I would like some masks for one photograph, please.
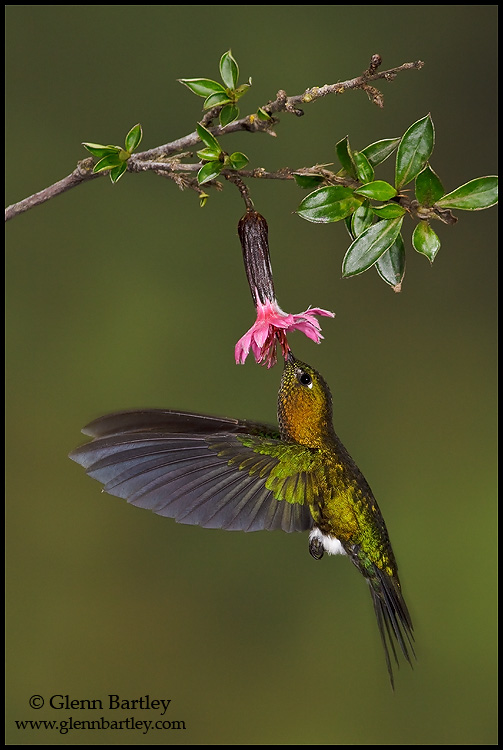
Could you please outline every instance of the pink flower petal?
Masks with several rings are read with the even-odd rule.
[[[255,343],[260,348],[264,345],[268,337],[269,333],[269,325],[262,323],[256,323],[252,330],[253,331],[252,338]]]
[[[310,323],[300,323],[295,326],[295,329],[305,334],[305,335],[316,343],[319,343],[323,337],[320,332],[320,331],[315,329]]]
[[[235,350],[235,362],[243,365],[248,355],[250,350],[251,337],[250,330],[236,343]]]
[[[279,306],[276,300],[266,300],[265,304],[257,301],[257,318],[255,323],[237,343],[235,349],[235,357],[236,363],[244,363],[251,349],[257,363],[267,364],[269,368],[276,363],[276,350],[278,342],[281,347],[283,356],[287,357],[288,347],[286,336],[287,331],[298,330],[318,344],[322,338],[320,323],[315,316],[334,317],[334,313],[320,308],[309,308],[301,314],[286,314]]]

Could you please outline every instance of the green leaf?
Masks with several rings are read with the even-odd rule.
[[[98,158],[102,158],[111,154],[118,153],[122,149],[117,146],[105,146],[100,144],[88,143],[81,143],[94,157]]]
[[[319,188],[311,193],[302,200],[297,211],[298,215],[305,219],[314,223],[324,223],[335,222],[343,219],[350,214],[360,206],[364,199],[354,194],[352,189],[340,186],[330,186]]]
[[[371,209],[375,215],[382,219],[390,219],[399,217],[404,215],[406,211],[403,207],[396,203],[390,203],[385,205],[376,207],[372,206]]]
[[[440,247],[440,241],[438,237],[427,221],[420,221],[415,228],[412,237],[412,242],[416,251],[426,256],[432,264]]]
[[[353,154],[353,161],[355,165],[358,179],[364,183],[368,183],[374,179],[374,172],[373,168],[365,155],[359,152],[355,151]]]
[[[351,240],[355,239],[355,237],[352,232],[351,225],[351,221],[354,214],[354,213],[350,215],[349,215],[344,218],[344,223],[349,234],[351,238]]]
[[[110,177],[113,184],[117,183],[117,182],[127,169],[127,161],[123,161],[121,165],[113,168],[110,172]]]
[[[197,156],[201,159],[208,161],[218,160],[221,152],[217,152],[210,148],[206,148],[200,150],[196,152]]]
[[[242,97],[252,85],[252,81],[251,76],[248,81],[236,88],[233,93],[234,93],[235,98],[238,99]]]
[[[236,120],[239,115],[239,108],[233,104],[229,104],[221,110],[219,117],[220,123],[223,126],[225,126]]]
[[[436,201],[435,205],[442,208],[468,210],[482,210],[498,203],[498,176],[487,176],[472,180]]]
[[[230,102],[229,96],[224,92],[216,92],[207,97],[204,103],[203,108],[208,109],[226,104]]]
[[[377,271],[380,277],[393,288],[394,292],[400,292],[402,283],[405,273],[405,269],[406,263],[404,242],[401,234],[399,234],[394,243],[378,260],[375,265]]]
[[[223,163],[219,161],[211,161],[204,165],[199,171],[197,175],[198,183],[202,184],[211,180],[217,177],[223,167]]]
[[[387,182],[380,180],[376,180],[363,185],[355,190],[355,193],[360,194],[373,199],[383,201],[389,200],[398,194],[395,188]]]
[[[393,219],[380,221],[371,226],[353,241],[345,255],[342,267],[343,273],[343,277],[349,277],[362,273],[372,266],[394,243],[401,229],[403,217]]]
[[[240,152],[234,152],[229,158],[232,168],[237,169],[241,169],[245,167],[248,163],[248,159],[244,153]]]
[[[396,160],[396,176],[395,185],[398,190],[411,181],[423,170],[433,150],[434,144],[434,130],[433,123],[429,114],[412,125],[411,125],[402,138],[398,150]]]
[[[392,139],[384,139],[371,144],[360,151],[365,155],[372,166],[376,166],[386,160],[394,151],[400,142],[401,138],[396,138]]]
[[[373,222],[374,215],[367,201],[366,201],[351,215],[351,234],[353,238],[356,238],[369,228]]]
[[[188,87],[195,94],[202,97],[206,97],[213,93],[220,92],[225,92],[225,88],[219,83],[210,79],[198,78],[192,79],[178,79],[178,81]]]
[[[230,89],[235,89],[236,87],[239,76],[239,70],[238,65],[232,55],[230,50],[222,55],[220,62],[220,74],[226,87]]]
[[[138,123],[130,130],[126,136],[125,141],[125,150],[131,154],[137,147],[140,143],[142,139],[142,128],[140,123]]]
[[[271,120],[272,119],[270,115],[262,108],[260,106],[257,111],[257,115],[258,119],[265,121]]]
[[[202,125],[199,122],[195,128],[200,139],[207,147],[211,149],[216,153],[220,153],[222,150],[218,142],[214,136]]]
[[[344,170],[351,176],[356,179],[357,174],[355,165],[352,158],[352,154],[349,142],[348,135],[336,144],[335,148],[337,156]]]
[[[294,172],[294,178],[298,186],[304,189],[312,189],[317,187],[325,179],[320,175],[315,175],[295,174]]]
[[[120,153],[111,153],[103,158],[99,161],[95,165],[93,169],[93,173],[97,173],[114,167],[123,166],[121,165],[127,162],[120,158]]]
[[[415,187],[415,193],[417,201],[422,205],[430,207],[446,193],[438,176],[428,163],[425,168],[420,172],[416,178]]]

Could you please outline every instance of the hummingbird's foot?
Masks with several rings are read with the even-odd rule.
[[[324,549],[322,540],[318,536],[314,536],[309,538],[309,551],[312,557],[318,560],[322,558],[324,553]]]

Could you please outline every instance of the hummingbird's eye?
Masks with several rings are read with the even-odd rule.
[[[301,384],[307,387],[312,388],[312,380],[310,376],[305,372],[304,371],[300,371],[298,375],[298,379]]]

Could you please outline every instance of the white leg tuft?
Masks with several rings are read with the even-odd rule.
[[[324,549],[329,555],[342,554],[346,554],[343,546],[339,540],[334,536],[323,534],[318,528],[314,528],[310,533],[309,539],[317,538],[322,544]]]

